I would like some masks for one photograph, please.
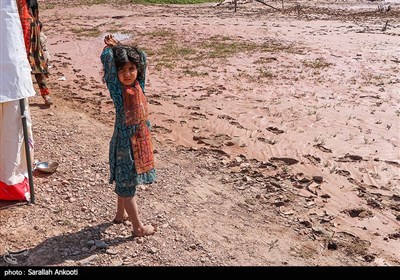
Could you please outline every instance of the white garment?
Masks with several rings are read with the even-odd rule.
[[[24,41],[22,28],[17,6],[15,0],[0,0],[0,103],[24,98],[34,96],[35,92],[32,81],[31,72],[31,68],[28,61]]]
[[[8,185],[15,185],[21,183],[26,178],[28,178],[26,158],[21,112],[20,111],[20,100],[0,103],[0,181]],[[27,121],[28,134],[29,142],[32,142],[32,137],[31,120],[29,110],[29,106],[25,98],[25,114]],[[31,158],[33,158],[33,151],[31,148]]]
[[[27,168],[22,121],[19,99],[24,99],[26,109],[25,114],[28,126],[28,141],[33,142],[32,137],[31,122],[29,114],[29,109],[26,98],[35,95],[31,75],[31,68],[29,64],[25,47],[22,28],[16,2],[15,0],[0,0],[0,181],[8,185],[15,185],[20,183],[27,177]]]

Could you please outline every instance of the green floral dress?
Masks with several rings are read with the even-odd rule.
[[[116,194],[122,197],[127,197],[134,196],[136,191],[136,186],[140,184],[149,184],[154,182],[156,178],[156,170],[154,168],[147,172],[140,174],[136,171],[132,147],[131,139],[137,130],[138,125],[133,125],[127,126],[125,116],[123,100],[123,85],[118,81],[117,70],[114,62],[112,48],[106,46],[101,55],[101,61],[103,65],[104,75],[104,79],[110,92],[116,111],[116,115],[113,135],[110,142],[109,156],[110,174],[109,184],[116,183],[115,190]],[[139,79],[138,82],[144,94],[145,80],[145,74],[143,79]],[[140,51],[142,60],[146,70],[146,57],[144,52]],[[146,124],[150,129],[150,122],[146,119]]]

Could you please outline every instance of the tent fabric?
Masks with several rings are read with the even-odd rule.
[[[28,176],[25,146],[19,100],[2,103],[0,103],[0,200],[29,200],[29,184],[27,180]],[[28,140],[33,148],[32,127],[28,104],[25,98],[25,114],[27,122]],[[33,150],[31,150],[31,157],[33,157]]]
[[[31,74],[31,68],[28,61],[25,47],[22,28],[17,6],[15,0],[7,1],[0,0],[0,83],[0,103],[16,100],[33,96],[36,94],[33,86]]]
[[[29,182],[28,178],[25,178],[21,183],[14,185],[8,185],[0,181],[0,200],[20,201],[23,200],[30,201],[30,195]]]
[[[27,140],[33,148],[32,128],[27,97],[35,95],[31,75],[31,70],[26,53],[24,44],[22,28],[15,0],[0,1],[0,200],[29,200],[30,196],[29,190],[28,171],[24,141],[24,137],[20,103],[21,98],[25,103],[25,111],[24,116],[26,117],[28,134]]]

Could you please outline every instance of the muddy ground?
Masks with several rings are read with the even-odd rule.
[[[60,165],[56,173],[49,175],[34,172],[36,200],[34,204],[2,202],[0,210],[0,265],[49,266],[369,266],[400,266],[400,116],[399,67],[400,5],[394,1],[284,1],[284,10],[278,11],[257,2],[239,4],[236,14],[231,4],[182,6],[171,5],[153,6],[80,5],[81,1],[52,1],[40,1],[41,15],[52,58],[52,72],[49,81],[55,105],[46,108],[40,95],[30,99],[35,145],[35,159],[59,161]],[[101,78],[100,56],[104,34],[112,33],[123,42],[137,44],[145,49],[149,61],[146,86],[150,107],[158,174],[157,183],[139,188],[138,203],[142,220],[158,225],[157,234],[144,238],[132,238],[129,224],[112,224],[116,200],[112,185],[108,184],[108,146],[113,129],[114,109],[108,92]],[[16,256],[16,263],[6,262],[9,251],[25,250],[27,254]],[[271,5],[281,8],[281,1],[270,1]]]

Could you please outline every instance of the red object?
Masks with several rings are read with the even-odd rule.
[[[29,181],[26,177],[21,183],[13,185],[8,185],[1,181],[0,182],[0,200],[17,200],[21,201],[22,200],[27,201],[28,199],[25,194],[29,194]]]

